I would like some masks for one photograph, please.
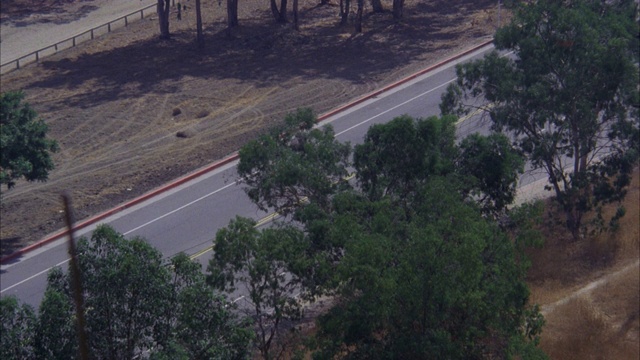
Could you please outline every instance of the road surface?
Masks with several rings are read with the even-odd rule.
[[[237,179],[235,170],[236,162],[232,162],[198,178],[108,218],[103,221],[129,237],[140,236],[145,238],[168,258],[181,252],[196,254],[210,247],[217,230],[227,225],[231,219],[238,215],[259,220],[268,215],[251,203]],[[455,78],[454,64],[479,57],[492,48],[489,46],[370,99],[325,120],[322,124],[332,124],[338,140],[361,143],[368,128],[374,124],[386,122],[404,113],[414,117],[425,117],[439,114],[440,95]],[[65,239],[61,239],[0,266],[0,292],[1,296],[14,295],[26,303],[37,306],[42,298],[46,283],[46,274],[52,266],[64,266],[68,260]],[[472,132],[488,133],[486,121],[478,115],[458,123],[458,136],[463,137]],[[77,236],[89,234],[96,226],[92,226],[82,230]],[[205,264],[211,252],[205,252],[199,260]],[[536,178],[530,176],[523,178],[521,184],[529,183]]]

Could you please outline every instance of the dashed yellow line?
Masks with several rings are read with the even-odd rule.
[[[494,103],[490,103],[486,105],[477,109],[471,113],[458,119],[459,120],[456,122],[456,126],[457,125],[463,122],[480,113],[483,112],[487,111],[494,107]]]
[[[280,216],[279,212],[274,212],[269,214],[258,221],[254,226],[255,229],[270,222],[274,220]],[[193,260],[213,250],[214,244],[189,256],[190,259]],[[344,181],[349,181],[355,177],[355,172],[354,172],[343,178]],[[299,202],[302,203],[306,202],[308,199],[307,197],[303,197]]]

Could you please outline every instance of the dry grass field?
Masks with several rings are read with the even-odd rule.
[[[532,291],[531,302],[541,304],[546,321],[542,336],[541,346],[551,358],[560,360],[617,359],[640,359],[639,317],[640,309],[640,194],[639,173],[636,169],[631,187],[625,201],[626,215],[621,221],[619,232],[602,234],[596,238],[574,242],[562,228],[553,225],[547,230],[544,247],[530,252],[533,264],[527,278]],[[606,209],[609,215],[615,210],[613,206]]]

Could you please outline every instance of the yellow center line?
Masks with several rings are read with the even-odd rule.
[[[270,222],[274,220],[280,216],[279,212],[274,212],[267,215],[255,223],[254,228],[257,228]],[[213,250],[214,244],[189,256],[190,259],[193,260]],[[355,171],[342,179],[345,181],[349,181],[355,177]],[[303,197],[299,202],[300,203],[306,202],[308,199],[307,197]]]

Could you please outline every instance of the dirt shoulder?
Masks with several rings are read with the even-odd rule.
[[[396,24],[389,13],[371,14],[367,8],[363,34],[354,34],[352,26],[339,27],[337,6],[318,6],[318,1],[300,1],[300,32],[274,23],[263,1],[250,0],[240,3],[240,26],[229,39],[225,30],[225,7],[215,2],[204,2],[206,51],[197,52],[194,45],[195,14],[189,2],[180,22],[172,14],[171,27],[174,36],[169,42],[157,39],[157,19],[152,17],[19,70],[1,76],[2,91],[24,90],[27,99],[50,126],[50,136],[57,140],[61,149],[54,157],[56,168],[45,183],[18,183],[14,190],[3,192],[0,233],[2,254],[8,254],[62,227],[60,194],[65,191],[71,194],[78,220],[91,216],[234,152],[242,145],[282,119],[285,114],[299,107],[310,107],[320,114],[467,48],[489,37],[495,26],[495,2],[471,0],[455,2],[406,0],[405,21]],[[382,1],[388,10],[392,3]],[[180,131],[187,137],[175,136]]]

